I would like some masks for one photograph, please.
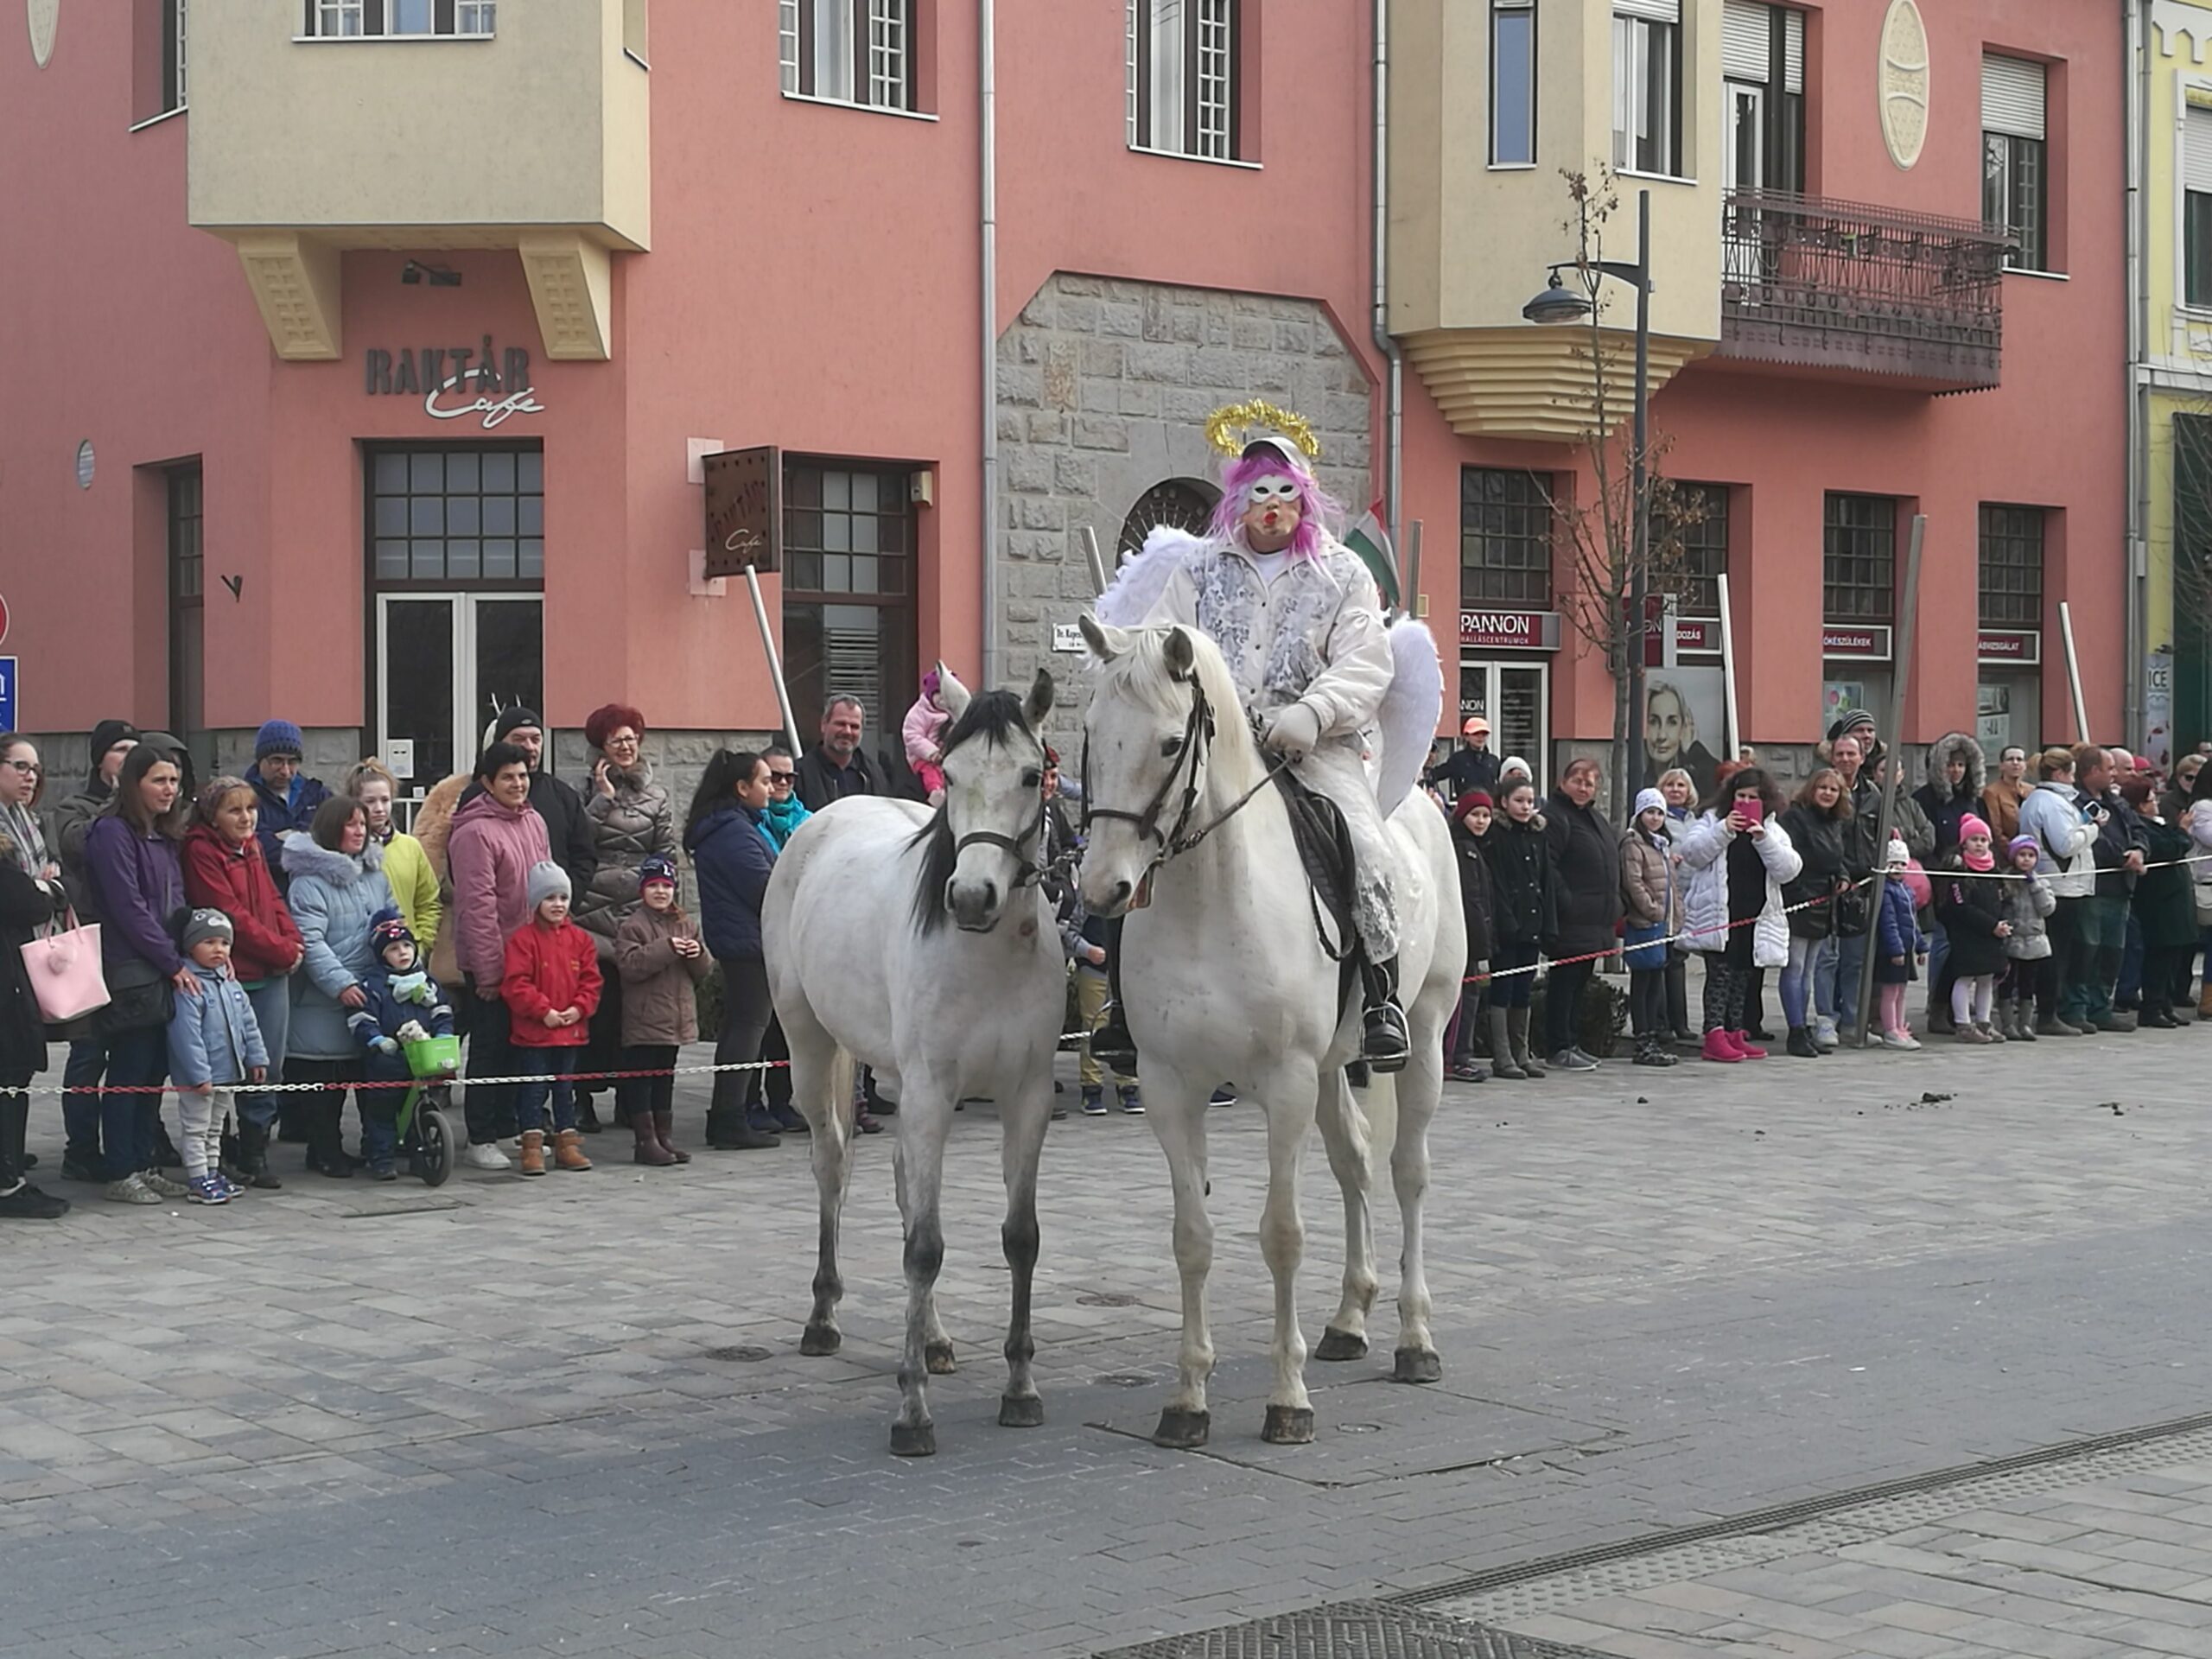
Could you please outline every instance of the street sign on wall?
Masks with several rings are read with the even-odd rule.
[[[13,656],[0,657],[0,734],[11,733],[17,729],[18,696],[17,659]]]
[[[701,456],[705,517],[704,575],[709,579],[741,575],[748,565],[765,575],[780,569],[781,496],[780,452],[774,445],[726,451]]]

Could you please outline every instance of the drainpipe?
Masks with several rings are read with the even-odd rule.
[[[1372,330],[1375,345],[1386,359],[1388,408],[1384,464],[1385,524],[1400,563],[1402,597],[1409,615],[1419,612],[1419,598],[1408,589],[1402,526],[1403,355],[1389,330],[1388,309],[1389,156],[1389,0],[1374,0],[1373,15],[1373,270]]]
[[[981,507],[983,518],[981,610],[982,659],[978,689],[994,687],[999,683],[1001,648],[997,590],[999,450],[996,428],[997,376],[996,369],[995,71],[995,0],[979,0],[980,238],[982,446],[981,450]]]
[[[2149,66],[2144,11],[2152,0],[2123,0],[2126,66],[2124,73],[2126,257],[2127,296],[2128,393],[2126,429],[2128,492],[2126,542],[2128,563],[2125,594],[2126,623],[2126,729],[2129,747],[2140,749],[2147,735],[2148,525],[2150,521],[2148,446],[2149,422],[2148,352],[2150,302],[2145,253],[2148,207],[2145,194]]]

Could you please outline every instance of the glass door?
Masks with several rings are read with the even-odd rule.
[[[1517,756],[1528,761],[1541,787],[1548,770],[1548,664],[1464,661],[1460,675],[1459,720],[1479,715],[1491,721],[1491,751],[1501,759]]]
[[[401,781],[403,794],[418,798],[438,781],[472,765],[499,711],[513,706],[543,707],[543,598],[537,594],[408,594],[378,595],[376,750]]]
[[[1766,135],[1765,87],[1728,80],[1723,171],[1731,195],[1724,208],[1724,286],[1737,290],[1735,297],[1750,303],[1759,299],[1766,274],[1758,211],[1735,200],[1732,192],[1760,190],[1764,179]]]

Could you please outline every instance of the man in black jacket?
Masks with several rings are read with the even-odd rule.
[[[2136,1016],[2115,1011],[2112,1003],[2125,950],[2132,892],[2146,861],[2149,837],[2140,818],[2114,788],[2111,755],[2088,744],[2075,747],[2076,783],[2084,812],[2098,827],[2093,850],[2096,873],[2094,893],[2083,906],[2083,924],[2089,968],[2087,1014],[2089,1023],[2101,1032],[2120,1033],[2136,1030]]]
[[[885,794],[874,764],[861,748],[864,709],[859,699],[845,693],[832,696],[825,705],[818,740],[798,761],[796,785],[800,802],[813,813],[849,795]]]
[[[597,869],[596,845],[582,799],[575,788],[542,769],[544,729],[538,712],[518,704],[504,711],[493,725],[493,742],[508,741],[524,751],[530,764],[530,804],[545,823],[554,859],[568,874],[573,892],[587,891]],[[481,782],[472,780],[455,809],[485,792]]]

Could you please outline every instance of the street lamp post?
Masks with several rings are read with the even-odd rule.
[[[1596,285],[1600,277],[1609,276],[1632,284],[1637,293],[1632,430],[1631,511],[1631,564],[1628,604],[1632,645],[1628,655],[1628,800],[1644,785],[1643,743],[1633,727],[1643,719],[1646,659],[1649,540],[1648,464],[1649,305],[1652,287],[1650,269],[1649,192],[1638,190],[1637,258],[1633,264],[1600,260],[1590,265],[1588,293],[1577,293],[1561,285],[1559,266],[1552,267],[1548,289],[1523,308],[1524,319],[1541,325],[1574,322],[1588,318],[1595,308]]]

